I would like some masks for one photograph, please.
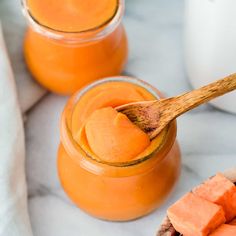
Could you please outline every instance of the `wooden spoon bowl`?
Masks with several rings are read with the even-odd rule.
[[[195,90],[173,97],[165,99],[150,101],[146,101],[126,104],[118,107],[116,109],[124,114],[135,124],[146,133],[149,137],[151,139],[155,138],[170,122],[179,116],[188,111],[193,109],[198,106],[211,100],[215,98],[223,95],[236,89],[236,73]]]
[[[181,236],[181,234],[176,231],[170,221],[168,217],[166,216],[163,221],[156,235],[157,236]],[[236,166],[235,168],[227,170],[228,171],[223,172],[224,176],[228,178],[229,180],[235,184],[236,184]]]

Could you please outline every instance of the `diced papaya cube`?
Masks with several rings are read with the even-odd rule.
[[[213,231],[222,224],[225,223],[225,219],[224,212],[222,207],[206,200],[197,196],[192,193],[187,193],[167,210],[167,214],[172,224],[177,231],[185,236],[206,236]]]
[[[212,236],[236,236],[236,226],[225,224],[223,224],[218,228],[211,234],[209,235]]]
[[[193,189],[193,193],[205,199],[214,203],[222,206],[225,212],[225,216],[227,222],[233,219],[236,215],[236,188],[234,184],[224,176],[223,175],[219,173],[202,184],[197,187]]]
[[[230,222],[228,223],[231,225],[235,225],[236,227],[236,218],[234,219]]]

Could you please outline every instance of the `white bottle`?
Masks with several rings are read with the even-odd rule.
[[[187,74],[192,84],[195,88],[199,87],[232,73],[236,73],[236,0],[186,0],[185,33],[185,47],[186,51],[185,57],[187,72]],[[236,91],[218,98],[211,102],[212,104],[221,109],[231,112],[236,113]]]

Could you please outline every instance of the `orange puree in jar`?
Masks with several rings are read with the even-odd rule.
[[[41,85],[54,92],[62,94],[71,94],[83,86],[102,77],[117,75],[121,73],[127,60],[128,49],[126,36],[124,28],[121,22],[123,14],[124,6],[123,0],[52,0],[48,1],[34,0],[23,0],[25,14],[29,22],[29,28],[25,36],[24,51],[26,63],[33,76]]]
[[[108,21],[112,19],[116,12],[118,4],[117,5],[118,0],[52,0],[48,1],[36,0],[27,0],[28,6],[33,17],[43,25],[56,30],[73,32],[84,31],[94,28],[104,24]]]
[[[130,121],[126,116],[113,109],[117,106],[132,102],[157,99],[159,96],[159,92],[149,85],[139,80],[125,77],[116,78],[106,79],[90,85],[77,93],[71,98],[66,106],[62,116],[61,127],[61,143],[58,154],[58,171],[62,186],[70,198],[83,210],[97,217],[108,220],[116,220],[121,221],[128,220],[140,217],[150,212],[159,206],[166,198],[169,194],[178,178],[180,170],[180,154],[178,146],[175,140],[176,130],[176,125],[174,121],[154,139],[150,141],[147,135]]]
[[[118,112],[112,107],[108,107],[99,109],[93,112],[86,122],[85,128],[85,132],[87,139],[87,141],[91,149],[98,157],[101,160],[109,162],[122,162],[129,161],[133,159],[146,148],[149,146],[150,142],[148,135],[146,134],[135,125],[123,114]]]

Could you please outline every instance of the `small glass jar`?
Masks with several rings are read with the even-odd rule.
[[[91,158],[74,138],[72,132],[72,118],[77,104],[89,90],[98,85],[116,81],[121,82],[128,82],[142,87],[157,98],[160,98],[160,93],[154,88],[148,84],[140,80],[127,77],[114,77],[95,82],[84,88],[71,97],[66,105],[62,115],[60,132],[61,136],[61,142],[58,153],[58,172],[61,183],[65,191],[68,195],[75,203],[79,207],[86,212],[96,217],[107,220],[118,221],[122,221],[131,220],[146,215],[158,207],[167,197],[170,193],[179,177],[181,164],[179,147],[176,140],[176,121],[174,121],[166,128],[166,132],[161,145],[148,155],[134,161],[119,164],[115,163],[105,163]]]
[[[118,75],[121,73],[126,63],[128,54],[128,48],[126,34],[121,21],[123,17],[124,7],[124,0],[117,0],[117,4],[116,12],[112,18],[94,28],[78,32],[66,32],[53,29],[41,24],[39,19],[34,19],[27,4],[27,0],[22,0],[23,11],[29,23],[29,27],[25,35],[24,50],[25,59],[29,69],[34,77],[41,85],[54,92],[61,94],[71,94],[83,86],[93,81],[103,77]]]

